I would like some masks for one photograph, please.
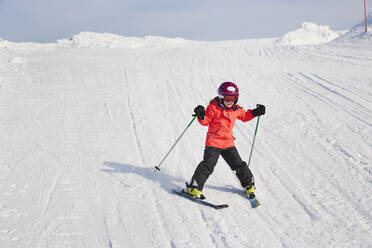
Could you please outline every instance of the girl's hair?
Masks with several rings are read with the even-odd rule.
[[[217,97],[214,98],[209,101],[209,104],[212,104],[213,102],[217,102]]]
[[[209,101],[209,104],[212,104],[214,102],[219,103],[218,100],[218,96],[214,98]],[[239,108],[242,108],[240,105],[236,104],[233,105],[237,107]]]

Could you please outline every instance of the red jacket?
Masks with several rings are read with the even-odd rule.
[[[209,126],[206,139],[205,146],[210,146],[225,149],[229,147],[235,146],[234,141],[233,132],[232,130],[234,126],[236,119],[246,122],[253,119],[254,117],[252,114],[251,110],[245,110],[239,106],[234,105],[233,107],[229,109],[225,108],[220,104],[213,100],[208,106],[205,112],[205,116],[204,120],[198,120],[201,125],[205,126]]]

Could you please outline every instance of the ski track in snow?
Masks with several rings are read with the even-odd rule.
[[[132,92],[129,88],[129,84],[126,70],[124,67],[123,74],[123,81],[125,85],[125,89],[126,95],[125,97],[126,101],[126,107],[128,111],[128,114],[130,118],[132,125],[132,129],[137,149],[137,153],[139,157],[141,159],[142,165],[144,162],[143,158],[141,155],[141,151],[140,153],[141,147],[138,136],[139,136],[136,126],[134,114],[132,110],[133,108],[131,105],[131,97]],[[135,98],[135,93],[133,93],[133,94]]]
[[[281,46],[264,40],[228,42],[192,42],[186,46],[172,45],[162,47],[160,42],[148,47],[115,49],[66,47],[27,47],[23,49],[0,49],[0,109],[2,150],[0,154],[0,243],[2,247],[261,247],[371,247],[372,189],[371,149],[372,123],[371,76],[372,60],[371,45],[359,46],[332,43],[314,46]],[[228,209],[215,210],[180,198],[170,193],[171,189],[183,187],[202,157],[206,129],[195,122],[162,165],[162,171],[156,172],[154,168],[172,145],[191,119],[193,108],[199,104],[206,106],[213,97],[218,86],[222,81],[237,81],[241,92],[239,102],[244,108],[253,108],[257,102],[267,105],[267,113],[261,120],[251,165],[257,183],[257,195],[262,204],[258,209],[250,209],[249,201],[240,195],[240,184],[221,158],[207,183],[204,192],[210,202],[230,204]],[[246,123],[237,122],[234,134],[238,150],[247,162],[256,120]]]

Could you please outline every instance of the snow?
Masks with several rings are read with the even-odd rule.
[[[10,59],[9,62],[9,63],[13,63],[20,64],[25,63],[27,62],[23,59],[25,58],[18,57],[14,57]]]
[[[75,35],[69,40],[64,39],[56,42],[62,47],[66,47],[99,48],[153,48],[157,48],[180,45],[181,46],[185,46],[190,43],[186,40],[181,38],[170,38],[154,36],[145,36],[144,38],[132,37],[125,37],[118,35],[107,33],[82,32],[77,35]]]
[[[318,25],[314,23],[310,22],[303,22],[302,27],[294,31],[289,32],[279,39],[277,42],[282,45],[292,45],[319,44],[326,43],[340,36],[340,32],[332,31],[329,26],[323,25]]]
[[[372,247],[372,235],[372,148],[372,43],[360,36],[353,37],[364,43],[343,42],[291,46],[278,44],[275,39],[205,42],[159,37],[141,38],[83,32],[69,39],[47,44],[15,43],[0,39],[0,180],[0,247],[7,247],[245,247]],[[267,114],[261,118],[250,167],[255,175],[258,197],[262,205],[256,209],[251,209],[248,201],[240,195],[240,184],[221,158],[203,191],[209,201],[219,204],[228,203],[229,209],[216,210],[188,201],[170,193],[172,189],[183,187],[202,158],[206,128],[194,122],[157,173],[155,168],[192,118],[193,108],[199,104],[206,105],[216,94],[217,88],[222,81],[235,81],[240,88],[239,103],[246,108],[253,108],[257,103],[266,104]],[[243,159],[248,160],[256,119],[247,123],[237,122],[234,132],[237,147]],[[301,41],[319,43],[319,35],[313,32],[313,36],[304,36]],[[303,27],[311,30],[311,23]]]
[[[361,21],[360,23],[356,25],[350,30],[344,34],[340,36],[337,40],[343,42],[348,41],[357,42],[364,41],[371,42],[372,38],[372,12],[370,12],[367,16],[367,32],[365,32],[365,20]]]

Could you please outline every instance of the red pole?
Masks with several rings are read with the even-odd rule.
[[[364,6],[365,20],[365,32],[367,32],[367,22],[366,7],[366,0],[364,0]]]

